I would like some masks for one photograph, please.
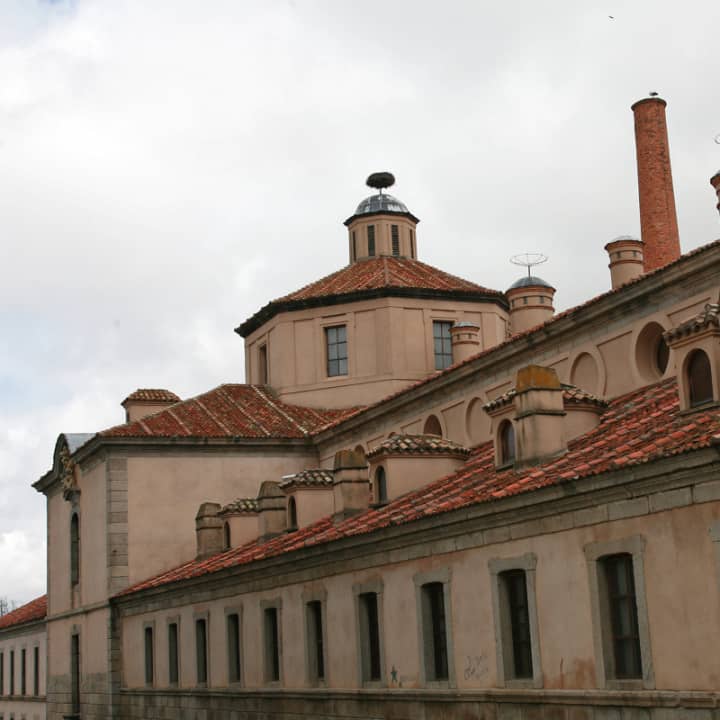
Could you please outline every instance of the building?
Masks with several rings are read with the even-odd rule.
[[[368,178],[377,191],[345,222],[350,263],[337,272],[267,305],[236,329],[245,341],[247,384],[228,384],[184,401],[165,389],[140,389],[124,399],[125,423],[93,434],[59,436],[51,469],[33,485],[48,498],[48,616],[0,625],[0,649],[47,643],[47,718],[559,718],[711,718],[720,704],[720,479],[720,240],[682,256],[673,197],[663,99],[651,97],[634,104],[642,240],[621,236],[608,244],[611,290],[579,306],[555,315],[552,285],[537,277],[522,278],[504,293],[450,275],[419,261],[418,218],[386,191],[393,179],[383,172]],[[17,696],[0,700],[0,716],[9,714]],[[720,173],[710,181],[720,197]]]

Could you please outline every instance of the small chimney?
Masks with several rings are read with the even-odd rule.
[[[712,185],[716,192],[718,201],[717,206],[716,206],[720,214],[720,170],[710,179],[711,186]]]
[[[566,449],[564,438],[564,416],[563,389],[554,368],[530,365],[519,370],[517,375],[514,400],[517,450],[517,463],[530,464],[561,453]]]
[[[369,506],[370,493],[369,488],[368,465],[364,453],[358,450],[347,450],[338,451],[335,455],[333,475],[334,509],[333,520],[338,521],[366,510]]]
[[[196,527],[197,559],[202,559],[214,555],[223,551],[224,547],[223,527],[224,523],[219,514],[221,510],[221,504],[212,502],[207,502],[200,505],[199,509],[196,516]]]
[[[633,104],[636,145],[641,231],[641,236],[644,243],[644,271],[648,272],[664,266],[680,257],[681,252],[672,178],[664,99],[652,95]]]
[[[457,322],[450,329],[452,344],[452,353],[453,363],[459,363],[479,353],[480,349],[480,327],[475,323],[463,321]]]
[[[555,289],[541,278],[533,276],[526,276],[515,282],[506,293],[510,306],[510,321],[511,333],[515,335],[542,324],[553,318],[554,312],[553,302]]]
[[[643,250],[643,241],[629,236],[620,236],[605,245],[605,250],[609,253],[611,280],[612,290],[643,274],[644,269]]]
[[[129,395],[121,404],[126,412],[126,422],[131,422],[135,421],[162,410],[181,401],[181,399],[174,393],[165,389],[138,389]]]
[[[260,541],[264,541],[287,531],[286,496],[276,481],[265,481],[261,485],[257,500],[258,504]]]

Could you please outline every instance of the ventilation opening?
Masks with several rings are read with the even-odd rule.
[[[689,399],[690,407],[694,407],[713,401],[712,374],[709,358],[705,352],[701,350],[695,350],[690,355],[688,359],[686,373],[689,392]]]

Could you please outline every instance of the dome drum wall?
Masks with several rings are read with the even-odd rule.
[[[359,215],[355,215],[348,225],[349,257],[350,263],[370,257],[387,256],[395,256],[415,259],[417,255],[416,248],[416,228],[417,220],[409,214],[393,214],[384,212]]]
[[[510,306],[510,320],[511,334],[518,334],[551,320],[554,314],[553,302],[555,291],[549,284],[539,278],[529,277],[514,283],[506,293]]]

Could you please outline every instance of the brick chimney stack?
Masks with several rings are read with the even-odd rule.
[[[652,96],[634,103],[631,108],[634,114],[638,175],[639,198],[642,240],[644,244],[644,271],[648,272],[663,266],[677,259],[681,255],[670,159],[665,111],[666,103],[661,97]]]
[[[719,214],[720,212],[720,171],[718,171],[710,180],[711,185],[713,186],[716,192],[718,200],[717,207]]]

